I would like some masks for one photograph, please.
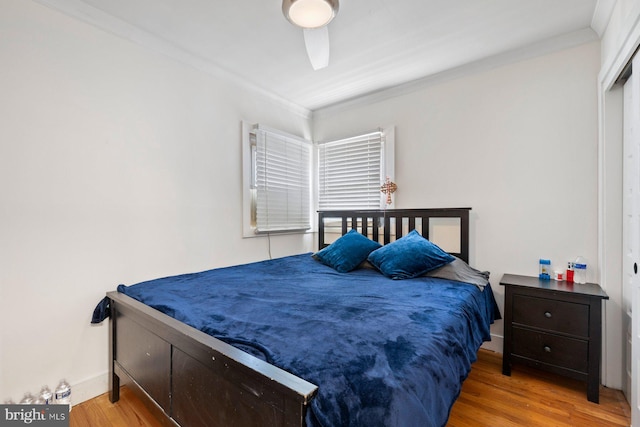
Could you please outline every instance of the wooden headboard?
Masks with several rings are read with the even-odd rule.
[[[379,210],[350,210],[318,211],[318,229],[319,233],[318,242],[319,250],[329,245],[329,236],[333,234],[338,236],[346,234],[350,229],[355,229],[369,238],[382,244],[388,244],[415,229],[426,238],[441,246],[445,250],[469,263],[469,212],[472,208],[439,208],[435,209],[401,209]],[[430,232],[436,230],[440,221],[441,228],[446,229],[449,238],[452,232],[458,236],[453,236],[455,249],[451,250],[430,238]]]

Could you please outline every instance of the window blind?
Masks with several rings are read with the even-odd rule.
[[[380,187],[384,179],[384,135],[381,131],[350,138],[318,144],[318,204],[320,210],[337,209],[381,209],[381,198]]]
[[[302,139],[276,131],[261,127],[256,127],[252,134],[252,148],[254,160],[255,215],[256,233],[295,231],[302,231],[310,229],[310,189],[311,143]]]

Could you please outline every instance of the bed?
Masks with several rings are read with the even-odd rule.
[[[152,280],[129,286],[121,285],[95,307],[94,323],[109,317],[110,401],[118,401],[120,387],[125,384],[134,390],[165,425],[200,426],[354,426],[397,425],[443,426],[482,343],[490,339],[489,326],[499,315],[487,273],[469,267],[469,208],[318,212],[318,252]],[[403,268],[395,272],[403,277],[388,278],[385,255],[394,260],[401,245],[415,238],[421,246],[438,228],[451,235],[452,222],[457,231],[453,249],[441,256],[454,258],[410,279]],[[374,247],[359,264],[343,267],[325,259],[343,247],[349,256],[359,251],[361,244]],[[413,262],[420,257],[412,256],[403,261]],[[348,245],[357,240],[358,249]]]

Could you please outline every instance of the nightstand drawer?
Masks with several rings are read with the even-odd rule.
[[[551,331],[560,332],[577,336],[585,337],[589,337],[589,306],[582,304],[516,294],[513,297],[513,323],[535,327]]]
[[[532,359],[544,363],[581,372],[588,372],[588,341],[565,337],[555,335],[521,328],[514,325],[512,329],[512,337],[513,343],[512,354]]]

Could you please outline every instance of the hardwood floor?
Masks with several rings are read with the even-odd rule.
[[[161,423],[156,420],[142,402],[136,396],[131,390],[126,387],[121,387],[120,400],[113,405],[109,400],[108,392],[102,395],[73,407],[70,413],[70,427],[133,427],[137,426],[152,427],[160,427]]]
[[[621,391],[600,387],[600,403],[596,404],[588,401],[586,397],[586,383],[547,373],[519,365],[513,367],[511,377],[502,375],[502,354],[481,350],[478,355],[479,359],[472,367],[472,371],[463,385],[462,391],[451,412],[448,427],[495,426],[505,427],[538,426],[561,426],[630,426],[630,408]]]
[[[578,426],[582,427],[597,426],[630,426],[630,408],[620,391],[609,389],[601,386],[599,405],[586,400],[586,383],[553,375],[518,365],[514,366],[511,378],[501,375],[501,354],[481,350],[469,376],[463,385],[462,392],[453,407],[447,427],[467,427]],[[107,393],[75,406],[70,414],[70,427],[131,427],[135,426],[156,427],[160,425],[137,397],[127,387],[122,388],[120,401],[115,404],[110,404]]]

